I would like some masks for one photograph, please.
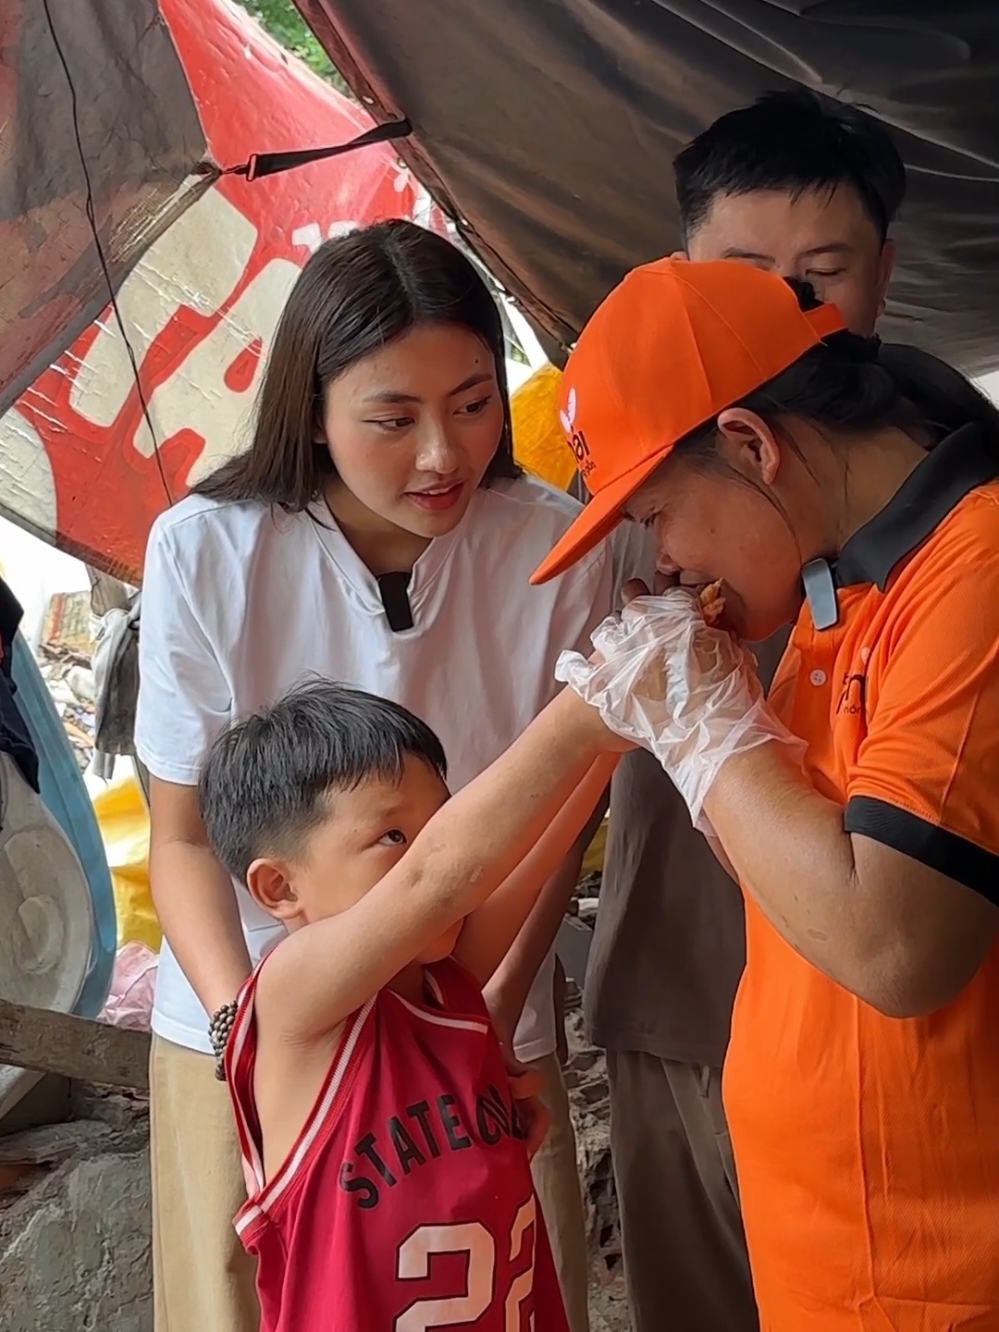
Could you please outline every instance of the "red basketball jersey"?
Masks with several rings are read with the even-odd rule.
[[[235,1221],[244,1246],[258,1258],[258,1289],[262,1310],[261,1332],[427,1332],[431,1329],[474,1329],[478,1332],[568,1332],[561,1295],[502,1058],[479,988],[461,966],[449,959],[425,969],[429,1003],[417,1006],[384,989],[348,1020],[328,1075],[292,1153],[274,1177],[264,1185],[253,1086],[256,1040],[254,1015],[255,973],[244,989],[227,1055],[228,1082],[234,1100],[250,1196]]]

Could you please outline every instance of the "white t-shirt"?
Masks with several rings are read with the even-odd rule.
[[[346,682],[400,702],[426,721],[440,736],[448,759],[450,788],[456,791],[501,755],[558,690],[552,671],[563,648],[589,648],[590,632],[615,604],[621,574],[632,576],[630,535],[598,548],[563,576],[539,588],[529,587],[529,576],[565,531],[580,508],[574,499],[534,479],[522,478],[478,490],[457,530],[432,542],[414,568],[408,591],[415,627],[399,633],[389,627],[378,586],[322,505],[294,516],[253,503],[223,504],[192,495],[158,518],[149,537],[142,592],[136,752],[155,778],[193,786],[212,741],[232,721],[271,703],[310,673]],[[165,941],[158,971],[152,1030],[176,1044],[208,1052],[207,1017]],[[520,1059],[537,1059],[555,1050],[552,953],[536,979],[514,1042]],[[281,936],[284,930],[258,908],[244,888],[236,885],[242,922],[254,964]]]

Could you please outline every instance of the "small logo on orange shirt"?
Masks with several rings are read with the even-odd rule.
[[[844,676],[842,688],[836,711],[837,715],[845,714],[863,717],[866,715],[866,692],[867,676],[861,673],[853,674],[848,673]]]

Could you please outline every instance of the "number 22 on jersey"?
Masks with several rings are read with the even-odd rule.
[[[467,1254],[466,1292],[455,1296],[414,1301],[396,1320],[394,1332],[427,1332],[431,1329],[473,1324],[490,1309],[494,1296],[496,1273],[496,1240],[481,1222],[421,1226],[399,1245],[397,1275],[400,1280],[424,1280],[429,1277],[431,1255]],[[531,1296],[533,1289],[537,1204],[533,1196],[518,1209],[508,1241],[508,1259],[511,1265],[521,1259],[526,1247],[529,1253],[529,1264],[509,1282],[504,1301],[504,1332],[534,1332],[534,1316],[532,1311],[527,1331],[522,1326],[521,1307]]]

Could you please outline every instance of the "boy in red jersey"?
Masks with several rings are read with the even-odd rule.
[[[533,847],[511,845],[507,864],[429,876],[413,885],[398,868],[407,848],[448,799],[443,748],[428,727],[398,705],[339,685],[315,682],[225,732],[207,758],[199,796],[206,830],[216,855],[268,916],[280,919],[289,931],[247,982],[238,1000],[224,1065],[236,1111],[249,1196],[235,1223],[246,1248],[257,1257],[263,1332],[417,1332],[436,1327],[565,1332],[567,1325],[544,1225],[533,1191],[525,1135],[480,988],[506,952],[544,885],[584,826],[610,770],[595,764]]]

